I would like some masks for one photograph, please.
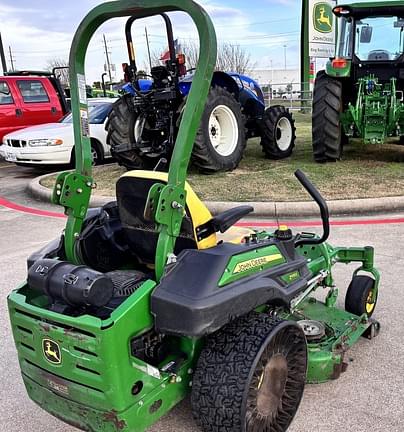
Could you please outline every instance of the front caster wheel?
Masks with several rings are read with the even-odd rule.
[[[237,432],[286,431],[294,417],[301,401],[305,384],[307,363],[307,351],[306,340],[302,330],[296,323],[271,318],[263,314],[252,313],[229,324],[207,339],[205,347],[201,353],[193,380],[193,387],[191,401],[193,414],[202,431]]]
[[[345,310],[356,315],[360,316],[367,312],[368,317],[371,317],[375,309],[377,301],[377,292],[375,288],[375,282],[373,278],[365,275],[357,275],[353,277],[348,289],[345,300]]]

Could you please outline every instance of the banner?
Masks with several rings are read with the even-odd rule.
[[[333,8],[336,4],[335,0],[325,0],[321,1],[317,0],[309,0],[308,10],[309,16],[308,22],[309,36],[308,40],[309,44],[309,57],[320,58],[326,58],[334,56],[335,51],[336,31],[336,18],[332,12]]]

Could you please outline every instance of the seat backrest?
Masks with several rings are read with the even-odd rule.
[[[153,184],[158,183],[167,183],[167,173],[143,171],[130,171],[122,176],[118,181],[116,187],[117,202],[122,226],[133,253],[135,253],[142,263],[154,265],[158,238],[159,234],[153,221],[146,220],[144,216],[144,211],[149,191]],[[216,245],[216,235],[212,235],[208,238],[198,242],[194,227],[204,224],[213,217],[204,205],[197,197],[188,184],[186,185],[187,195],[187,200],[186,213],[183,219],[180,235],[177,239],[174,253],[177,254],[184,249],[201,249],[211,247]]]

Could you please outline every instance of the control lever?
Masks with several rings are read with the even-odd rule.
[[[160,158],[153,170],[154,171],[164,170],[168,162],[166,158]]]
[[[296,170],[295,175],[301,184],[306,190],[318,205],[320,209],[321,219],[322,219],[323,233],[320,238],[298,238],[295,242],[295,246],[307,244],[320,244],[324,242],[328,239],[330,231],[329,216],[329,212],[328,207],[326,202],[320,193],[317,189],[309,180],[306,176],[301,170]]]

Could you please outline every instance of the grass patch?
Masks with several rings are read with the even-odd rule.
[[[350,143],[344,150],[343,161],[324,165],[314,163],[312,156],[311,137],[311,115],[295,113],[297,137],[295,150],[290,158],[278,161],[269,160],[264,157],[258,139],[249,140],[245,155],[238,168],[232,172],[205,176],[192,169],[189,173],[188,180],[202,200],[221,201],[288,201],[309,200],[308,196],[302,188],[293,174],[296,169],[301,168],[321,191],[326,199],[346,199],[403,195],[404,188],[404,147],[393,144],[397,140],[381,145],[364,145],[357,141]],[[99,195],[110,196],[115,195],[115,182],[126,170],[116,165],[112,164],[98,167],[93,171],[97,187],[95,192]],[[56,176],[51,176],[42,182],[43,186],[52,187]]]

